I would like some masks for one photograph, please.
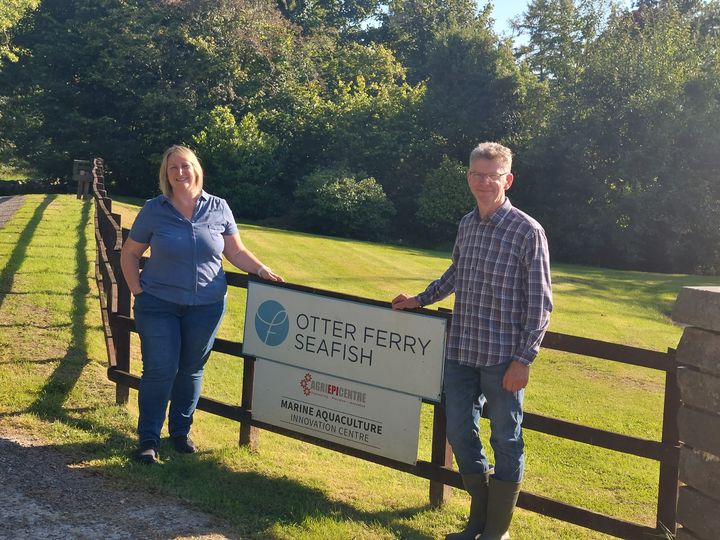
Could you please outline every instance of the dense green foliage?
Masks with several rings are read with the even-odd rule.
[[[39,4],[41,0],[4,0],[0,5],[0,66],[5,60],[14,61],[18,61],[18,53],[23,52],[17,50],[12,42],[13,30],[28,11],[36,8]]]
[[[452,237],[462,216],[468,213],[468,209],[472,207],[473,202],[472,196],[467,188],[466,177],[466,165],[444,156],[439,168],[431,170],[423,180],[417,202],[418,209],[416,215],[420,224],[425,228],[432,239],[439,241]]]
[[[211,113],[208,123],[199,134],[193,137],[196,148],[206,161],[204,172],[217,186],[213,193],[226,199],[237,214],[254,218],[263,217],[277,208],[282,200],[275,182],[279,171],[274,156],[278,144],[276,139],[260,130],[257,119],[252,113],[248,113],[237,123],[229,106],[217,106]]]
[[[720,183],[717,176],[720,164],[718,126],[720,71],[717,28],[703,29],[701,23],[709,15],[718,13],[718,3],[682,2],[661,2],[657,8],[645,7],[633,13],[619,13],[609,19],[606,28],[591,41],[571,52],[566,65],[576,65],[575,78],[555,78],[550,82],[557,99],[546,130],[533,141],[533,147],[519,165],[525,176],[536,184],[525,200],[545,226],[559,258],[666,271],[720,272]],[[554,62],[545,62],[546,74],[555,71]]]
[[[321,232],[426,244],[452,242],[457,216],[473,206],[457,184],[442,186],[443,178],[451,179],[448,160],[465,163],[471,147],[483,140],[500,140],[517,151],[512,201],[539,219],[546,227],[555,259],[661,271],[720,273],[720,152],[720,2],[693,0],[639,1],[633,9],[622,9],[610,0],[531,0],[515,26],[525,40],[500,39],[492,30],[492,8],[479,9],[472,0],[315,0],[311,2],[224,0],[12,0],[0,14],[0,158],[24,161],[48,176],[67,176],[71,159],[102,155],[108,163],[113,192],[146,197],[156,192],[157,158],[169,144],[184,143],[196,148],[206,169],[206,188],[228,199],[239,219],[282,218],[284,223]],[[386,202],[381,219],[368,220],[355,211],[332,220],[308,217],[341,204],[308,196],[307,178],[328,170],[349,171],[348,182],[332,183],[335,197],[349,197],[367,176],[378,182],[371,189]]]
[[[382,239],[387,230],[389,219],[396,211],[381,187],[373,177],[360,178],[351,172],[341,169],[320,169],[303,178],[295,194],[298,209],[299,221],[307,230],[366,239]]]

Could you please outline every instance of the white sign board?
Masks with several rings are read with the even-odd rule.
[[[439,402],[441,398],[446,319],[419,313],[396,311],[386,308],[263,284],[251,281],[248,286],[243,352],[249,355],[279,362],[417,396]]]
[[[416,464],[418,444],[421,398],[351,381],[305,369],[301,369],[258,358],[255,365],[252,417],[257,420],[410,464]]]

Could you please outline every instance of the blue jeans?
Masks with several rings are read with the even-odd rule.
[[[523,415],[522,406],[524,390],[514,393],[502,389],[502,378],[509,364],[475,368],[463,366],[448,361],[445,366],[444,386],[447,426],[447,436],[458,464],[461,474],[481,474],[490,469],[486,455],[479,437],[479,421],[483,408],[486,404],[491,430],[490,443],[494,451],[495,463],[494,478],[501,481],[518,482],[522,479],[524,467],[524,444],[522,436],[521,424]]]
[[[165,420],[167,405],[170,400],[168,427],[170,436],[175,437],[188,435],[201,390],[203,371],[211,350],[225,310],[226,300],[206,305],[186,306],[168,302],[144,292],[135,298],[134,314],[136,326],[141,342],[143,368],[138,397],[139,412],[138,433],[140,442],[152,442],[159,445],[161,429]]]

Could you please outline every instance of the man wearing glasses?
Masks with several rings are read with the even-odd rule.
[[[455,292],[453,318],[447,343],[444,388],[448,435],[465,487],[471,496],[470,518],[463,531],[447,535],[446,539],[500,540],[509,538],[508,529],[520,489],[524,466],[524,445],[521,431],[523,394],[529,379],[530,366],[537,355],[552,309],[552,298],[548,247],[543,227],[531,217],[512,206],[505,193],[513,183],[511,150],[497,143],[485,142],[477,146],[470,154],[467,182],[478,206],[461,219],[449,268],[417,296],[399,295],[392,301],[393,309],[412,309],[434,303]],[[489,464],[479,436],[479,419],[486,402],[495,461],[494,471]]]

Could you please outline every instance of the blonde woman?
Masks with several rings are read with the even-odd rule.
[[[195,409],[200,395],[203,372],[225,311],[227,285],[222,266],[222,255],[240,269],[271,281],[284,281],[264,264],[242,243],[232,212],[225,200],[203,191],[203,171],[194,151],[178,145],[169,148],[163,155],[159,173],[161,195],[147,201],[137,216],[121,254],[121,267],[131,292],[135,296],[134,313],[136,326],[141,342],[143,369],[138,395],[139,411],[138,429],[139,447],[134,457],[141,463],[150,465],[157,462],[161,431],[169,401],[168,429],[175,451],[192,454],[197,449],[189,435]],[[139,268],[140,258],[150,246],[151,254],[141,274]]]

